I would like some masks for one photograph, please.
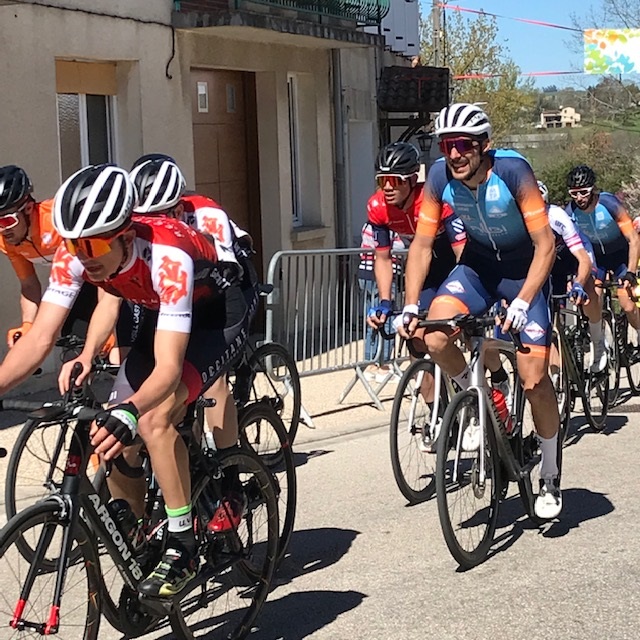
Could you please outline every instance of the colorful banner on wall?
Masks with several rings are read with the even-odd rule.
[[[584,72],[592,74],[620,74],[636,72],[640,71],[640,29],[590,29],[584,31]]]

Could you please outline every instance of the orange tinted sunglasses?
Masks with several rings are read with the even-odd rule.
[[[113,241],[122,235],[127,230],[124,230],[119,233],[109,238],[93,238],[65,239],[65,245],[68,251],[71,255],[76,256],[79,251],[90,258],[96,258],[101,257],[111,252]]]
[[[388,182],[393,190],[406,183],[410,176],[404,176],[397,174],[378,174],[375,178],[379,188],[383,189]]]

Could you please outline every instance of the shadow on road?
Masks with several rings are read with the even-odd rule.
[[[266,602],[258,618],[255,632],[251,633],[249,637],[253,640],[302,640],[318,630],[333,622],[341,615],[359,606],[367,595],[354,591],[306,591],[287,595],[278,600],[274,600],[272,595]]]
[[[605,426],[602,431],[596,431],[588,423],[583,415],[573,416],[570,422],[565,447],[576,445],[585,436],[599,435],[600,437],[613,435],[622,429],[629,421],[627,415],[615,414],[609,414],[607,418]]]
[[[333,453],[333,450],[316,449],[311,451],[305,452],[307,451],[302,452],[295,449],[293,453],[294,461],[294,465],[296,468],[301,467],[308,463],[311,459]]]

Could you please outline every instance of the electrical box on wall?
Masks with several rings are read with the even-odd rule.
[[[390,112],[437,112],[449,103],[449,81],[450,73],[448,68],[418,66],[412,67],[391,66],[383,68],[378,86],[377,99],[379,110]]]

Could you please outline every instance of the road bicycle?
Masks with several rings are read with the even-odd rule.
[[[576,398],[580,398],[585,417],[592,428],[602,430],[606,424],[610,397],[609,388],[611,377],[607,368],[600,372],[592,373],[590,358],[586,355],[591,352],[591,341],[588,320],[581,307],[568,308],[566,304],[568,294],[551,296],[554,319],[552,341],[559,359],[558,365],[552,369],[552,379],[556,392],[563,430],[567,433],[570,413]],[[608,366],[616,366],[609,363]]]
[[[55,634],[92,640],[97,638],[102,613],[125,637],[138,637],[168,622],[177,638],[240,639],[247,635],[268,593],[278,554],[278,509],[275,485],[271,475],[255,454],[243,448],[221,453],[203,447],[192,435],[202,425],[204,404],[195,402],[181,431],[188,442],[191,466],[193,517],[201,567],[197,577],[172,599],[141,598],[135,587],[161,558],[166,522],[162,498],[146,457],[142,469],[147,480],[144,518],[134,537],[95,490],[86,473],[90,458],[89,427],[98,409],[64,401],[42,405],[17,401],[3,401],[2,409],[31,410],[30,419],[50,421],[66,418],[75,421],[60,488],[55,487],[47,498],[17,513],[0,532],[0,574],[3,578],[0,602],[0,623],[9,630],[6,637],[16,638]],[[223,534],[211,534],[206,526],[223,496],[223,483],[229,468],[237,471],[236,485],[246,504],[239,527]],[[106,586],[101,567],[106,557],[118,571],[122,587]]]
[[[470,346],[471,383],[468,389],[458,393],[450,400],[444,415],[437,446],[436,475],[436,492],[439,517],[446,544],[451,554],[461,567],[470,568],[484,561],[492,544],[496,527],[500,501],[506,496],[509,481],[517,483],[525,510],[530,519],[539,524],[534,508],[536,495],[532,487],[532,474],[534,478],[541,459],[537,436],[525,419],[525,397],[517,369],[516,350],[525,353],[529,350],[522,345],[518,334],[512,334],[513,343],[485,337],[487,329],[495,326],[494,316],[475,317],[468,315],[460,315],[448,320],[422,321],[418,325],[431,330],[460,330]],[[505,421],[501,419],[488,391],[484,362],[485,350],[496,348],[510,361],[513,405]],[[464,431],[469,428],[479,430],[479,447],[473,451],[465,451],[462,446]],[[561,465],[561,448],[559,447],[557,464]]]

